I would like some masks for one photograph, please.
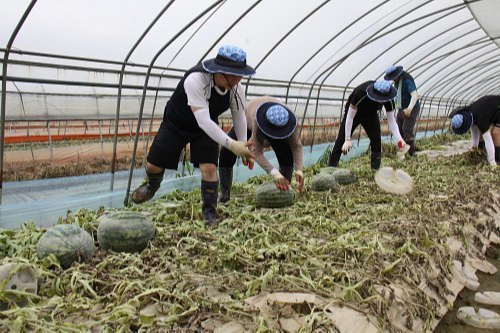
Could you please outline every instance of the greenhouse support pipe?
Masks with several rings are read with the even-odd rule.
[[[116,122],[114,132],[113,149],[112,153],[111,170],[110,191],[113,191],[114,187],[115,170],[116,164],[116,159],[119,124],[118,124],[120,117],[121,100],[123,85],[123,79],[126,66],[131,56],[138,46],[149,32],[152,28],[163,15],[169,7],[173,4],[174,0],[173,0],[166,4],[166,5],[153,20],[132,47],[129,51],[124,60],[120,71],[118,87],[117,103],[116,110],[116,114],[115,118]]]
[[[73,60],[85,62],[92,62],[106,64],[119,65],[123,65],[123,62],[102,59],[81,57],[63,55],[37,52],[20,50],[9,50],[10,53],[22,54],[22,55],[42,57],[47,58],[51,58],[67,60]],[[159,66],[153,68],[160,70],[166,69],[179,72],[184,72],[184,70],[175,68],[168,68]],[[148,65],[144,64],[133,63],[129,63],[128,66],[148,68]],[[0,47],[0,52],[6,52],[6,49],[1,49]],[[45,64],[49,67],[53,65],[50,64]]]
[[[315,82],[322,76],[327,72],[330,71],[329,73],[325,75],[323,79],[318,88],[317,97],[318,99],[321,92],[322,87],[327,79],[331,76],[336,69],[349,57],[366,46],[383,37],[384,36],[389,34],[402,28],[408,24],[422,20],[422,19],[440,12],[446,10],[462,5],[456,5],[432,13],[411,21],[404,25],[399,26],[392,29],[380,35],[377,35],[388,27],[384,27],[379,29],[360,44],[352,51],[342,58],[335,64],[334,64],[321,73],[315,80]],[[400,16],[390,24],[392,24],[402,19],[407,15],[417,8],[423,7],[433,1],[428,1],[413,9]],[[346,92],[348,87],[346,86],[344,90],[342,101],[342,105],[343,107]],[[306,105],[304,115],[306,111],[309,104],[309,99]],[[316,108],[315,117],[317,113],[317,105]],[[311,95],[312,91],[310,91],[309,96]],[[342,108],[341,112],[344,110]]]
[[[32,0],[25,11],[14,30],[6,46],[3,60],[2,81],[2,95],[0,109],[1,116],[0,133],[0,204],[2,203],[3,185],[3,177],[4,155],[5,122],[6,106],[6,92],[7,76],[9,53],[16,37],[37,1],[38,0]]]
[[[208,22],[213,15],[222,7],[225,2],[224,1],[207,17],[191,35],[183,44],[172,57],[168,63],[167,68],[169,67],[186,46],[192,39],[197,33],[199,31],[204,27],[206,22]],[[153,106],[150,119],[150,123],[149,130],[146,136],[146,140],[144,140],[144,134],[143,137],[143,156],[147,156],[148,151],[149,143],[151,136],[153,120],[155,115],[158,96],[158,91],[157,91],[154,98],[153,102]],[[164,71],[161,72],[158,84],[159,85],[161,84],[162,76]],[[144,167],[146,160],[144,158],[140,167]]]
[[[435,23],[463,9],[464,8],[458,8],[454,10],[444,14],[441,16],[436,18],[430,22],[414,30],[409,34],[402,38],[398,40],[388,47],[387,49],[390,49],[403,41],[413,34],[417,33]],[[374,56],[375,57],[356,73],[352,78],[347,84],[347,87],[367,68],[380,57],[380,55],[386,52],[386,50],[379,54]],[[412,22],[418,21],[423,19],[434,15],[436,13],[431,13],[431,14],[421,17]],[[313,131],[313,135],[312,146],[314,143],[314,129]],[[317,115],[317,105],[315,113]],[[344,94],[345,97],[345,91]],[[394,28],[397,29],[399,28]]]
[[[452,92],[455,88],[456,89],[461,87],[459,86],[452,86],[447,89],[449,90],[444,91],[442,95],[451,95],[451,90]],[[486,47],[490,45],[486,45],[467,54],[467,56],[468,56],[478,51],[484,47]],[[482,73],[474,73],[472,76],[474,79],[478,77],[478,75],[482,75]],[[454,64],[456,61],[463,60],[463,57],[462,57],[450,63]],[[470,78],[472,77],[468,76],[469,81],[470,83]],[[464,47],[463,50],[464,50],[468,47]],[[461,86],[462,88],[463,86],[463,85]],[[439,90],[440,91],[443,89]]]
[[[439,34],[434,36],[434,37],[427,39],[422,43],[421,43],[416,46],[409,52],[404,55],[398,59],[394,61],[394,65],[399,63],[403,61],[402,60],[410,54],[411,54],[420,49],[427,44],[431,43],[431,42],[447,33],[460,27],[466,24],[474,21],[475,20],[471,18],[471,19],[461,22],[456,25],[449,28],[445,30]],[[384,73],[379,74],[383,76]]]
[[[259,4],[263,1],[262,0],[258,0],[251,6],[245,11],[235,20],[233,22],[215,41],[207,50],[204,55],[200,58],[199,62],[203,61],[215,47],[230,30],[235,26],[249,13]]]
[[[481,61],[481,63],[475,65],[457,74],[453,73],[454,75],[445,79],[435,83],[425,91],[426,94],[430,94],[431,92],[435,95],[440,93],[446,86],[453,85],[463,78],[465,76],[469,76],[471,71],[481,70],[488,67],[500,61],[500,59],[494,60],[492,59],[498,58],[500,55],[497,54],[487,59]],[[498,50],[494,49],[482,54],[479,58]]]
[[[484,77],[481,79],[477,77],[473,78],[476,79],[480,79],[479,81],[475,83],[469,84],[465,87],[459,92],[458,91],[456,92],[460,95],[461,94],[460,92],[466,92],[471,90],[478,84],[484,83],[489,81],[492,76],[494,78],[499,76],[500,71],[496,71],[492,73],[489,73],[488,77]],[[486,86],[485,85],[484,89],[488,89],[490,87]],[[482,88],[480,87],[476,88],[478,89]],[[471,93],[471,95],[474,95],[474,93]],[[469,99],[473,98],[471,97],[467,98]]]
[[[300,71],[313,59],[325,48],[339,36],[348,29],[352,25],[347,25],[313,53],[298,69],[291,77],[288,83],[286,92],[285,103],[289,102],[288,101],[290,88],[293,81]],[[353,21],[358,22],[378,8],[390,1],[387,0],[379,4],[365,12],[360,16]]]
[[[304,118],[307,111],[310,101],[313,89],[317,81],[330,70],[330,73],[326,75],[319,87],[317,97],[320,93],[320,88],[326,80],[333,72],[337,68],[348,58],[353,54],[376,40],[379,38],[390,32],[385,33],[378,37],[373,39],[371,39],[387,27],[384,27],[373,33],[354,49],[345,55],[340,59],[320,73],[314,80],[309,92],[304,110]],[[344,91],[344,95],[342,99],[342,106],[345,99],[345,89]],[[423,4],[418,7],[420,7],[431,2],[430,0]],[[396,20],[396,21],[402,19],[403,15]],[[342,117],[342,110],[341,108],[341,119]],[[352,41],[353,39],[349,40]]]
[[[275,44],[254,67],[256,71],[260,66],[278,46],[286,39],[299,27],[310,18],[319,10],[327,4],[330,0],[325,1],[315,8],[308,14],[304,17],[279,39],[279,41],[275,43]],[[248,92],[249,83],[251,79],[251,77],[247,78],[247,82],[245,90],[245,94],[249,93]]]
[[[200,13],[172,37],[156,54],[153,58],[148,69],[146,76],[143,90],[138,118],[137,130],[134,142],[129,175],[128,179],[126,192],[124,200],[124,205],[128,207],[129,201],[129,197],[135,162],[138,140],[139,136],[140,124],[142,120],[149,77],[152,68],[158,57],[162,54],[164,50],[180,36],[191,26],[207,13],[224,0],[217,0],[210,6]]]
[[[477,65],[466,71],[457,77],[454,77],[448,84],[449,86],[453,82],[467,75],[467,78],[470,82],[479,78],[485,75],[491,75],[493,68],[489,68],[495,65],[499,60],[486,64]],[[458,84],[452,85],[452,88],[447,88],[447,86],[443,84],[436,84],[433,88],[428,90],[430,94],[431,90],[434,95],[442,92],[441,96],[449,96],[454,94],[454,90],[458,89]],[[468,74],[472,70],[477,70],[477,66],[484,68],[475,72],[476,73]],[[492,73],[495,74],[499,72],[497,71]],[[446,88],[448,89],[443,92],[442,91]]]

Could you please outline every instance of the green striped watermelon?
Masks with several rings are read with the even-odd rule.
[[[90,234],[77,225],[67,224],[60,224],[49,228],[42,236],[39,240],[37,246],[37,255],[40,260],[53,253],[59,261],[62,268],[65,269],[69,268],[74,261],[83,262],[89,261],[92,257],[95,251],[94,241]]]
[[[343,185],[345,185],[353,183],[357,180],[357,176],[350,170],[345,168],[331,167],[325,167],[320,170],[320,173],[325,173],[334,176],[338,184]]]
[[[317,191],[326,191],[337,188],[337,183],[336,178],[332,175],[325,172],[326,173],[320,173],[314,176],[312,180],[311,186],[312,190]]]
[[[257,206],[267,208],[279,208],[292,205],[295,201],[295,192],[290,186],[288,190],[283,191],[277,188],[274,181],[269,181],[262,184],[257,187],[255,196],[256,200]]]
[[[108,249],[117,252],[139,252],[145,249],[155,233],[155,228],[151,220],[139,212],[131,211],[117,211],[103,215],[98,219],[99,223],[97,231],[97,235],[100,246],[104,249]]]

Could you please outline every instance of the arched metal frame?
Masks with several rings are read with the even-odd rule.
[[[422,96],[423,105],[429,103],[429,114],[433,103],[437,103],[438,110],[443,102],[446,110],[457,103],[461,104],[482,94],[497,92],[497,88],[490,86],[499,80],[495,66],[499,61],[498,55],[493,55],[481,63],[473,63],[459,73],[452,71],[440,75],[440,81],[434,83],[426,89]],[[465,8],[469,4],[480,0],[469,1],[437,10],[405,23],[404,25],[396,26],[398,21],[420,8],[424,7],[434,1],[426,0],[398,15],[390,24],[372,33],[347,54],[329,65],[321,73],[317,73],[324,64],[318,66],[315,77],[309,82],[302,82],[302,86],[308,86],[309,92],[306,99],[302,126],[315,88],[317,92],[316,100],[320,99],[326,80],[350,57],[376,41],[412,23],[443,13],[425,26],[421,26],[410,33],[411,35],[423,30],[428,26]],[[498,46],[489,51],[483,51],[495,43],[492,38],[483,37],[436,57],[431,56],[435,52],[480,30],[480,27],[462,33],[427,55],[421,56],[408,67],[408,71],[414,71],[416,80],[427,73],[457,66],[475,53],[481,53],[480,58],[498,50]],[[17,25],[4,51],[2,82],[2,92],[0,140],[0,205],[2,197],[6,96],[6,83],[8,79],[13,82],[33,82],[28,78],[20,78],[7,77],[7,67],[9,63],[9,54],[17,34],[37,1],[32,0]],[[166,44],[158,51],[149,64],[142,89],[142,95],[129,179],[125,201],[127,203],[133,171],[146,94],[152,69],[160,54],[189,27],[198,21],[217,6],[221,6],[227,0],[219,0],[214,2],[183,28]],[[126,88],[138,88],[123,85],[123,80],[131,55],[151,29],[174,1],[172,0],[162,9],[129,51],[121,65],[119,76],[112,164],[112,176],[110,188],[112,191],[116,158],[116,149],[122,90]],[[327,0],[320,3],[292,27],[268,50],[254,68],[261,66],[271,54],[278,50],[280,45],[316,13],[325,8],[334,1]],[[286,89],[285,102],[290,98],[290,90],[297,75],[330,44],[340,36],[349,31],[351,25],[347,25],[320,47],[311,51],[311,55],[298,68],[282,86]],[[236,27],[241,20],[263,1],[259,0],[253,2],[207,49],[200,61],[212,51],[216,44],[222,40],[227,33]],[[372,58],[353,76],[345,87],[342,99],[343,105],[349,85],[376,61],[378,55],[374,54]],[[360,24],[373,12],[388,4],[386,0],[361,14],[352,24]],[[440,36],[432,36],[403,56],[399,58],[397,62],[414,53],[424,45],[429,43]],[[441,36],[474,20],[468,19],[445,30]],[[36,83],[59,84],[63,81],[45,79],[37,79]],[[109,83],[96,83],[95,87],[113,88],[117,86]],[[381,54],[402,42],[405,38],[400,38],[385,49]],[[450,60],[452,56],[459,54],[458,52],[469,52],[458,59]],[[470,83],[460,86],[454,84],[462,80],[467,77]],[[74,81],[64,81],[68,85],[85,85],[85,83]],[[315,126],[318,112],[318,102],[313,116]],[[249,83],[256,79],[252,78],[247,81],[246,91],[248,92]],[[54,55],[54,58],[79,58]],[[398,8],[414,3],[410,1]],[[431,95],[439,95],[436,101]],[[156,97],[161,89],[156,89]],[[167,70],[174,70],[167,65]],[[106,71],[100,68],[95,71]],[[424,107],[422,106],[421,118]]]

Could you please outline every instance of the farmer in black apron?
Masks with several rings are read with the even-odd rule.
[[[401,136],[410,147],[408,154],[413,157],[415,153],[415,141],[414,128],[420,112],[420,102],[415,82],[412,76],[404,70],[402,66],[390,66],[386,71],[384,78],[386,80],[394,81],[394,84],[397,91],[397,95],[395,99],[395,106],[397,110],[396,120]]]
[[[337,167],[342,153],[347,154],[352,147],[351,135],[360,124],[363,127],[370,141],[371,155],[371,168],[377,170],[380,168],[382,147],[381,142],[381,130],[379,116],[378,112],[383,106],[386,111],[389,128],[396,139],[397,145],[401,153],[406,154],[410,148],[401,137],[393,112],[395,107],[394,100],[397,94],[396,90],[392,85],[391,81],[380,80],[378,81],[366,81],[355,88],[348,98],[345,108],[344,116],[342,120],[335,144],[329,157],[329,166]]]
[[[488,95],[480,98],[468,106],[456,108],[450,113],[451,123],[451,127],[454,133],[459,134],[464,134],[471,128],[472,140],[472,148],[479,148],[480,136],[483,138],[489,164],[494,167],[500,162],[500,96],[496,95]]]
[[[242,157],[243,163],[253,165],[253,155],[247,147],[247,125],[244,111],[245,93],[240,81],[243,76],[249,76],[255,73],[254,69],[246,64],[246,54],[241,48],[233,46],[222,46],[219,50],[216,58],[206,60],[187,71],[170,98],[166,106],[162,123],[149,151],[146,167],[147,181],[132,193],[131,198],[134,203],[141,203],[151,199],[159,188],[164,174],[165,169],[177,170],[182,149],[189,143],[190,147],[190,158],[195,167],[199,167],[201,174],[202,214],[207,226],[217,226],[216,211],[218,191],[217,167],[219,151],[219,144],[227,148],[236,155]],[[218,125],[218,116],[230,108],[236,135],[238,140],[232,140]]]

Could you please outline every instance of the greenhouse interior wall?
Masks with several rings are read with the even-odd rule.
[[[57,8],[66,14],[55,18],[41,31],[38,25],[50,12],[55,4],[24,0],[2,12],[2,96],[2,122],[1,167],[11,163],[8,146],[12,144],[26,144],[26,152],[17,156],[19,162],[28,163],[74,161],[89,155],[113,160],[122,153],[136,156],[137,151],[145,154],[163,116],[163,109],[185,70],[197,62],[213,55],[221,44],[236,42],[247,51],[249,62],[257,69],[257,75],[243,80],[248,99],[263,95],[272,95],[285,101],[298,117],[307,156],[307,165],[312,164],[327,144],[334,141],[347,97],[356,85],[366,80],[380,79],[388,65],[401,64],[416,79],[422,104],[416,131],[425,134],[446,131],[449,125],[446,118],[450,111],[482,94],[498,92],[492,75],[498,60],[498,27],[488,15],[493,1],[368,1],[362,6],[347,6],[348,10],[337,10],[347,3],[337,4],[333,1],[318,1],[287,3],[264,1],[211,1],[203,4],[181,1],[166,3],[155,1],[137,15],[136,4],[126,3],[120,12],[96,11],[82,2]],[[12,227],[31,218],[40,226],[55,223],[57,217],[77,207],[120,206],[123,197],[145,177],[142,168],[134,170],[128,172],[111,170],[109,174],[20,182],[1,182],[0,203],[1,227]],[[164,191],[197,187],[196,174],[188,176],[181,170],[166,178]],[[93,14],[92,31],[102,34],[88,34],[69,22],[80,22],[87,12]],[[107,44],[111,35],[102,32],[111,29],[117,49],[112,51]],[[231,124],[230,116],[221,117],[221,127],[227,131]],[[116,29],[125,20],[133,37]],[[274,20],[275,28],[269,30],[256,23]],[[285,7],[283,18],[269,14]],[[238,181],[251,175],[238,170]],[[133,25],[125,15],[136,15]],[[66,150],[57,146],[66,141]],[[81,143],[95,139],[94,145]],[[309,38],[311,30],[315,32],[315,38]],[[214,31],[210,36],[207,27]]]

